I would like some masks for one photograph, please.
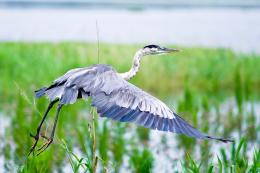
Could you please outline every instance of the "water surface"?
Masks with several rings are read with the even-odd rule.
[[[42,8],[14,9],[2,8],[0,11],[0,41],[35,41],[39,42],[46,41],[54,42],[65,41],[76,41],[97,42],[97,30],[96,23],[98,23],[99,40],[102,42],[115,43],[138,43],[145,44],[149,43],[174,44],[189,46],[216,47],[226,47],[231,48],[239,52],[260,52],[260,9],[216,8],[211,8],[173,9],[165,10],[155,9],[140,11],[93,9],[54,9]]]

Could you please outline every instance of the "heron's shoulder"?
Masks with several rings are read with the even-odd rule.
[[[111,65],[105,64],[95,64],[97,65],[93,65],[92,68],[95,68],[96,71],[100,73],[107,72],[107,71],[111,71],[116,72],[116,71]]]

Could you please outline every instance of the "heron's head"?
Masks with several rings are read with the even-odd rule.
[[[149,45],[145,46],[142,50],[145,55],[160,55],[164,54],[177,52],[179,51],[178,49],[170,48],[161,47],[157,45]]]

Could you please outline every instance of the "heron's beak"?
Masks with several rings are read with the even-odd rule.
[[[162,51],[166,53],[170,53],[179,52],[180,50],[179,49],[171,48],[163,48]]]

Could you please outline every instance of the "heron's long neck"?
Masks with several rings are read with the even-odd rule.
[[[141,48],[139,51],[137,51],[134,57],[133,62],[131,69],[127,72],[123,73],[120,73],[120,76],[124,78],[125,80],[129,80],[134,76],[135,76],[139,69],[140,65],[140,61],[141,59],[144,55],[143,51],[142,50]]]

